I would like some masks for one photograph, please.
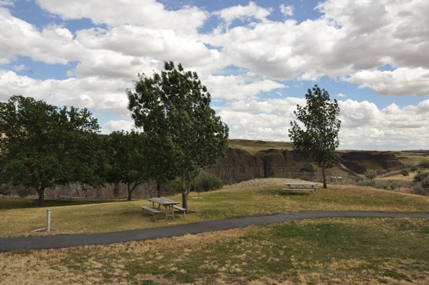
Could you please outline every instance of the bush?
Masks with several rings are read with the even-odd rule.
[[[377,176],[377,172],[374,170],[367,170],[364,174],[365,177],[371,180],[372,180]]]
[[[414,177],[414,181],[416,182],[420,182],[424,180],[428,177],[429,177],[429,172],[423,172],[419,171]]]
[[[419,183],[412,188],[412,193],[415,194],[420,195],[427,196],[429,195],[429,191],[423,187],[421,183]]]
[[[33,193],[35,192],[30,189],[21,185],[20,185],[16,187],[17,193],[20,198],[24,198],[32,194],[35,194]]]
[[[371,180],[361,180],[357,182],[358,187],[359,186],[368,187],[368,186],[375,187],[376,185],[375,181]]]
[[[418,164],[419,167],[422,168],[429,168],[429,159],[422,159]]]
[[[375,187],[379,189],[383,189],[387,190],[389,186],[389,183],[386,181],[378,181],[376,182],[375,183]]]
[[[410,171],[413,172],[417,171],[418,168],[417,165],[413,165],[410,167]]]
[[[402,169],[400,172],[401,175],[405,176],[409,176],[409,170],[407,169]]]
[[[396,182],[394,181],[389,181],[389,186],[391,190],[393,190],[397,188],[398,186]]]
[[[192,185],[191,189],[196,190],[198,186],[202,187],[204,191],[205,190],[214,190],[221,189],[223,186],[223,182],[214,175],[202,170],[198,175],[192,184]]]
[[[422,186],[427,190],[429,190],[429,177],[426,177],[421,183]]]
[[[181,179],[177,178],[168,183],[169,191],[170,195],[171,194],[181,193],[182,189]]]

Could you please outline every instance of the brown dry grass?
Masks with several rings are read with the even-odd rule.
[[[48,234],[83,234],[159,227],[212,220],[217,220],[248,216],[257,216],[288,212],[309,211],[388,211],[411,212],[425,212],[429,207],[429,198],[425,197],[365,187],[338,185],[330,185],[328,190],[319,188],[314,196],[302,195],[284,195],[283,186],[286,179],[263,179],[248,182],[217,191],[201,193],[202,199],[193,199],[198,195],[192,192],[188,202],[190,209],[196,213],[187,215],[184,220],[170,220],[159,222],[154,222],[151,215],[142,216],[140,205],[151,205],[145,200],[126,201],[98,204],[56,207],[51,208],[51,227],[56,230]],[[29,208],[23,209],[0,210],[2,218],[0,222],[0,237],[39,235],[41,234],[32,231],[45,227],[46,208]],[[170,199],[181,202],[181,195],[176,195]]]

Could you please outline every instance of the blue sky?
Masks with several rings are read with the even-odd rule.
[[[98,119],[104,134],[117,130],[129,130],[134,126],[127,107],[126,88],[132,88],[138,73],[152,74],[161,70],[164,61],[180,62],[186,69],[196,71],[212,95],[212,106],[230,128],[230,138],[288,141],[289,122],[295,119],[293,112],[297,104],[305,105],[304,94],[316,84],[328,91],[332,99],[338,100],[341,108],[340,148],[382,150],[429,149],[429,20],[429,3],[425,0],[368,0],[286,1],[266,0],[262,1],[226,0],[207,1],[195,0],[129,0],[125,1],[77,0],[62,1],[48,0],[0,0],[0,100],[5,101],[12,95],[18,94],[44,100],[51,104],[89,108]]]

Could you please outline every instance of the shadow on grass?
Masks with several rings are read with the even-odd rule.
[[[9,209],[34,208],[38,208],[38,202],[33,199],[0,199],[0,210]],[[103,203],[120,202],[125,202],[125,199],[119,200],[99,200],[87,199],[89,200],[66,201],[60,201],[46,200],[44,207],[68,206],[76,205],[95,204]]]

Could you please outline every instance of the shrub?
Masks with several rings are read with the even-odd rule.
[[[421,185],[427,190],[429,190],[429,176],[427,177],[423,180],[421,181]]]
[[[17,185],[16,191],[17,189],[17,193],[20,198],[24,198],[32,194],[35,194],[33,193],[35,192],[30,189],[24,186],[20,185],[18,187]]]
[[[410,167],[410,171],[413,172],[417,171],[418,168],[417,165],[413,165]]]
[[[409,170],[407,169],[402,169],[400,172],[401,175],[405,176],[409,176]]]
[[[398,186],[396,182],[394,181],[389,181],[389,186],[391,190],[393,190],[397,188]]]
[[[426,190],[421,184],[422,183],[419,183],[412,188],[412,193],[415,194],[419,195],[428,196],[429,192],[427,188]]]
[[[182,189],[181,179],[177,178],[173,180],[172,180],[168,183],[169,191],[170,195],[171,194],[181,193]]]
[[[366,187],[368,186],[375,187],[376,185],[375,181],[371,180],[361,180],[357,182],[357,185],[360,186]]]
[[[388,182],[384,181],[379,181],[375,182],[375,187],[379,189],[382,189],[380,188],[387,190],[389,186]]]
[[[419,167],[422,168],[429,168],[429,159],[422,159],[418,164]]]
[[[205,190],[212,190],[221,189],[223,186],[223,182],[214,175],[202,170],[198,175],[194,181],[191,188],[192,189],[196,190],[197,187],[200,186]]]
[[[414,181],[416,182],[420,182],[424,180],[428,177],[429,177],[429,172],[423,172],[419,171],[414,177]]]
[[[374,170],[367,170],[364,174],[365,177],[371,180],[372,180],[377,176],[377,172]]]

